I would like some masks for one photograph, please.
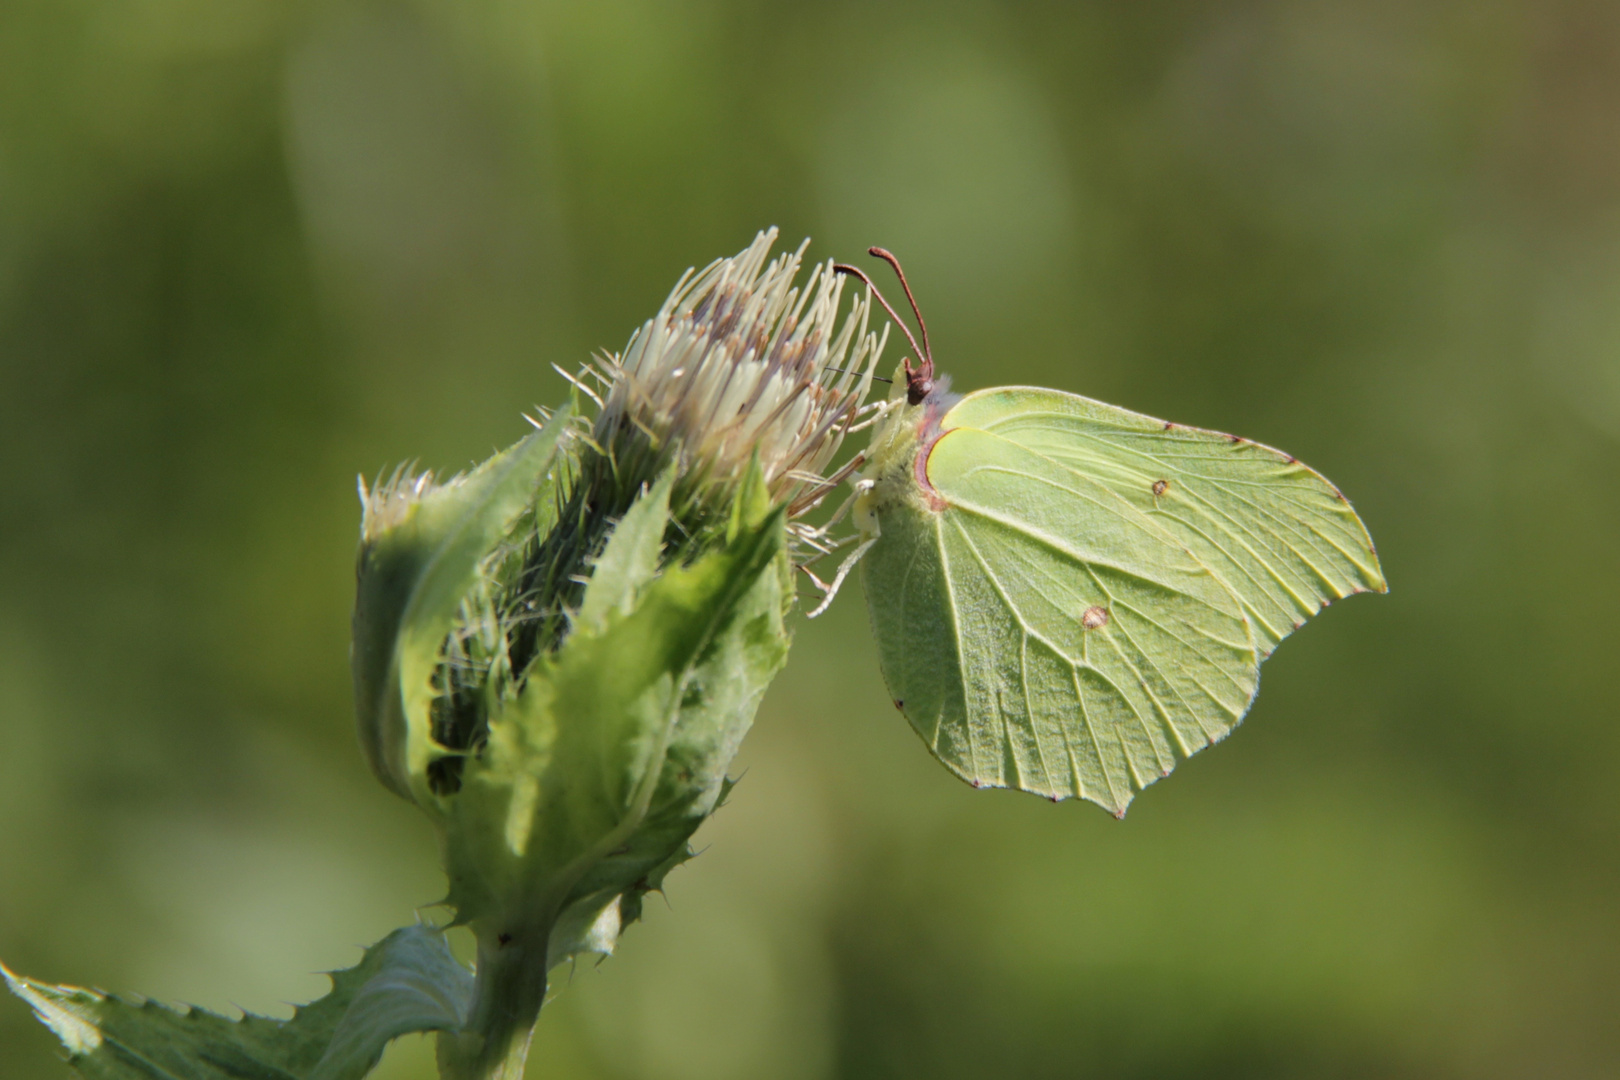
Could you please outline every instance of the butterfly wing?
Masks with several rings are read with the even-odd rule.
[[[1250,619],[1262,659],[1285,637],[1334,600],[1360,592],[1387,590],[1376,552],[1365,527],[1342,494],[1322,476],[1281,451],[1237,437],[1171,423],[1070,394],[1050,390],[1012,387],[981,391],[967,396],[950,411],[945,424],[987,431],[1105,487],[1172,534],[1237,595]]]
[[[1057,391],[1005,387],[971,394],[950,409],[920,471],[913,448],[877,481],[866,505],[879,539],[861,567],[885,677],[901,710],[942,762],[976,786],[1009,786],[1055,798],[1083,796],[1121,815],[1133,793],[1236,726],[1253,699],[1260,663],[1284,636],[1333,599],[1386,587],[1368,532],[1335,487],[1288,455],[1246,440],[1165,422]]]
[[[1141,510],[1091,477],[992,432],[957,426],[933,444],[926,471],[933,488],[930,499],[880,496],[871,506],[881,536],[861,567],[886,679],[900,709],[942,762],[976,786],[1009,786],[1055,798],[1083,796],[1121,815],[1135,790],[1168,773],[1175,761],[1222,737],[1244,714],[1257,686],[1258,661],[1253,635],[1238,599],[1222,581]]]

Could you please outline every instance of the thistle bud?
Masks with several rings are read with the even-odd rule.
[[[769,259],[774,229],[737,256],[687,276],[620,354],[602,357],[575,376],[576,403],[594,403],[594,418],[559,409],[524,440],[468,473],[442,483],[403,471],[361,492],[364,509],[354,624],[353,662],[361,743],[379,780],[423,809],[438,826],[456,920],[472,928],[479,942],[478,984],[469,1031],[441,1039],[441,1058],[451,1072],[474,1073],[518,1053],[541,1003],[547,969],[581,951],[609,952],[649,890],[690,853],[686,841],[725,795],[727,768],[769,682],[786,658],[793,564],[827,549],[821,532],[799,518],[836,485],[824,474],[848,428],[862,415],[882,342],[867,330],[869,296],[838,319],[843,278],[817,265],[802,289],[795,285],[804,249]]]

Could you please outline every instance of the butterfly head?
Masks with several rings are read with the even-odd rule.
[[[907,401],[910,406],[921,405],[935,389],[935,382],[933,364],[930,358],[924,357],[914,369],[909,357],[903,360],[903,368],[906,381]]]
[[[897,257],[882,247],[872,246],[868,254],[882,259],[890,264],[899,279],[917,322],[921,335],[921,344],[864,272],[849,264],[834,264],[835,272],[849,274],[862,280],[906,336],[919,360],[914,368],[909,357],[903,359],[903,372],[906,382],[907,404],[913,407],[923,404],[935,391],[937,380],[925,323]]]

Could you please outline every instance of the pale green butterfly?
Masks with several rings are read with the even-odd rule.
[[[920,363],[902,362],[902,378],[867,452],[853,512],[863,540],[838,577],[859,561],[885,679],[897,706],[938,759],[974,787],[1012,787],[1056,800],[1079,796],[1122,816],[1135,791],[1172,771],[1175,761],[1227,736],[1248,711],[1257,690],[1259,665],[1287,635],[1336,598],[1388,589],[1367,530],[1337,487],[1284,452],[1235,436],[1170,423],[1068,393],[1029,387],[998,387],[957,397],[936,374],[919,311],[922,347],[861,270],[838,266],[864,280],[911,342]],[[882,248],[870,250],[893,265],[911,299],[897,260]]]

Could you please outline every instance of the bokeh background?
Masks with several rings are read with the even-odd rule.
[[[687,266],[738,250],[766,224],[846,260],[879,242],[902,253],[957,387],[1039,383],[1287,447],[1348,491],[1378,541],[1393,592],[1336,606],[1280,650],[1241,732],[1141,797],[1122,824],[1093,807],[969,790],[932,762],[886,701],[857,587],[799,637],[743,754],[743,783],[614,960],[580,967],[540,1023],[530,1077],[677,1080],[957,1077],[1611,1077],[1620,1073],[1620,5],[1596,0],[753,3],[704,0],[293,2],[286,0],[0,0],[0,957],[34,976],[280,1014],[442,890],[429,827],[368,777],[352,735],[346,651],[359,474],[404,460],[457,469],[522,435],[521,409],[563,396],[551,369],[621,345]],[[48,1036],[10,1000],[0,1002],[0,1072],[13,1080],[66,1077]],[[430,1043],[407,1038],[384,1061],[389,1080],[432,1076]]]

